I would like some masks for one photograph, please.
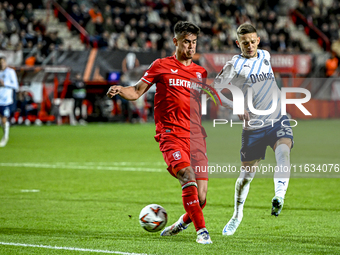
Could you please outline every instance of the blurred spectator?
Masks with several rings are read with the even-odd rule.
[[[153,7],[148,7],[147,18],[148,25],[149,24],[158,24],[160,22],[160,18],[158,12],[156,12],[156,11],[151,8]]]
[[[201,25],[201,19],[200,14],[201,10],[199,6],[197,5],[199,4],[194,4],[191,8],[192,11],[188,13],[188,15],[187,20],[196,24],[199,26]]]
[[[73,6],[72,4],[72,9],[70,13],[70,16],[77,22],[82,26],[84,25],[84,16],[80,9],[78,4],[74,4]],[[74,26],[72,26],[72,30],[75,30]]]
[[[12,46],[12,47],[16,47],[19,44],[20,40],[20,34],[19,36],[18,31],[17,33],[16,31],[12,33],[9,38],[8,44]],[[9,47],[10,46],[7,46],[7,50]]]
[[[36,57],[37,53],[33,53],[33,54],[27,57],[25,61],[25,65],[30,66],[34,66],[36,61]]]
[[[124,24],[121,20],[120,17],[116,17],[114,20],[114,26],[117,33],[120,33],[124,31]]]
[[[142,48],[138,47],[138,43],[135,41],[134,41],[129,49],[130,51],[137,52],[141,50],[141,49]]]
[[[261,39],[261,44],[264,45],[268,45],[269,43],[269,36],[266,30],[263,25],[263,22],[259,21],[257,24],[257,33],[258,35]]]
[[[15,18],[13,14],[10,14],[7,19],[5,23],[6,23],[7,32],[10,33],[14,33],[18,31],[20,31],[20,27],[18,22]]]
[[[269,22],[273,24],[277,24],[277,20],[278,21],[276,13],[273,11],[269,11],[268,15],[267,22]]]
[[[117,16],[118,17],[120,18],[122,11],[118,6],[116,6],[113,8],[112,17],[114,20]]]
[[[270,46],[273,51],[278,51],[279,47],[280,47],[277,36],[276,34],[271,34],[270,37]]]
[[[21,16],[19,20],[20,31],[21,30],[26,30],[27,32],[28,26],[28,20],[25,16]]]
[[[332,52],[331,58],[327,60],[325,64],[326,72],[326,77],[330,77],[334,75],[339,66],[339,59],[337,57],[335,52]]]
[[[116,45],[117,49],[122,50],[128,50],[128,43],[127,39],[125,35],[125,33],[121,32],[118,37],[116,41]]]
[[[17,3],[16,8],[14,10],[13,15],[14,13],[14,18],[18,20],[19,19],[23,16],[24,16],[25,8],[24,4],[22,2],[18,2],[20,3]]]
[[[27,3],[24,13],[24,16],[30,21],[32,21],[34,17],[33,6],[32,8],[32,3]]]
[[[123,60],[122,63],[122,69],[123,73],[127,73],[126,72],[140,66],[140,63],[135,53],[131,52],[129,52]]]
[[[42,20],[40,19],[33,19],[33,30],[37,32],[38,31],[42,32],[40,33],[44,35],[46,30],[46,26],[44,25]]]
[[[38,107],[37,103],[35,103],[33,99],[33,95],[30,92],[27,86],[21,86],[18,95],[17,108],[21,110],[20,111],[17,123],[20,124],[25,123],[25,125],[30,125],[31,123],[31,119],[33,122],[34,120],[37,125],[41,125],[41,121],[38,118]]]
[[[174,51],[174,50],[171,46],[168,41],[165,41],[162,47],[161,52],[161,58],[167,57],[168,56],[172,56]]]
[[[74,110],[73,108],[74,115],[77,121],[81,124],[86,124],[82,111],[82,104],[86,97],[86,85],[82,78],[81,73],[77,73],[73,81],[71,86],[72,92],[72,96],[75,100],[74,105]]]
[[[3,7],[3,3],[1,1],[0,4],[0,22],[5,22],[5,21],[7,18],[6,12]]]
[[[27,35],[25,30],[21,30],[20,32],[20,36],[19,38],[21,41],[23,47],[26,48],[28,43],[28,41],[32,41],[33,39],[34,38],[29,35]]]
[[[110,34],[116,32],[116,31],[115,27],[113,23],[112,17],[107,17],[107,18],[104,22],[103,28],[105,32],[106,31]]]
[[[135,16],[133,12],[133,11],[130,6],[126,6],[125,8],[124,15],[120,15],[120,17],[122,21],[125,25],[128,24],[131,19],[135,18]]]
[[[147,50],[146,46],[148,41],[147,34],[144,32],[140,32],[138,37],[137,40],[138,47],[141,48],[141,49],[146,51]]]
[[[284,34],[279,34],[278,39],[278,46],[279,44],[278,51],[281,52],[285,52],[287,49],[286,38]]]
[[[28,48],[31,48],[31,50],[27,57],[34,55],[35,59],[34,65],[40,65],[43,61],[44,60],[44,56],[42,52],[43,45],[42,42],[38,42],[37,44],[30,46],[32,43],[32,41],[29,41],[28,44]]]
[[[340,22],[338,26],[335,22],[334,22],[330,24],[329,30],[330,40],[333,41],[338,40],[339,38],[339,28]]]
[[[3,32],[4,31],[0,29],[0,49],[5,49],[6,45],[7,45],[8,39]]]
[[[74,4],[75,5],[79,5],[78,4],[77,0],[68,0],[66,4],[66,6],[65,10],[69,13],[71,13],[73,9]]]
[[[13,13],[13,10],[14,8],[12,4],[8,4],[10,3],[8,1],[4,1],[3,4],[3,9],[4,9],[6,13],[6,17],[9,17],[9,14]]]
[[[136,42],[137,36],[136,32],[133,28],[132,31],[131,29],[127,36],[128,45],[131,46],[132,46],[133,42]]]
[[[91,31],[93,36],[96,32],[97,33],[101,34],[103,31],[103,18],[102,13],[101,13],[98,5],[96,4],[89,10],[89,14],[91,18],[91,19],[89,23],[91,23],[91,21],[94,26],[95,33],[94,31],[93,33],[91,29]]]
[[[104,31],[101,37],[98,38],[97,42],[98,48],[105,49],[107,49],[109,45],[109,39],[110,35],[108,31]]]
[[[105,8],[102,15],[103,17],[104,23],[108,18],[112,19],[112,7],[108,4],[104,6],[106,7]]]
[[[131,108],[131,102],[117,95],[115,99],[118,106],[119,104],[121,108],[121,120],[124,122],[131,122],[132,120],[133,112]],[[125,87],[130,85],[127,82],[126,76],[123,72],[120,77],[120,80],[119,84]]]

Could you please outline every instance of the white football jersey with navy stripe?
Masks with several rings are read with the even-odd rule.
[[[0,72],[0,79],[4,81],[4,86],[0,86],[0,106],[4,106],[11,105],[13,102],[13,90],[18,92],[19,87],[16,73],[14,69],[8,67],[1,71]]]
[[[281,93],[276,83],[273,71],[270,62],[270,55],[268,51],[264,50],[257,50],[258,56],[253,58],[245,58],[241,55],[235,55],[231,60],[227,62],[220,73],[216,78],[214,82],[217,90],[222,91],[221,87],[228,88],[229,83],[241,89],[244,96],[244,103],[245,109],[250,113],[251,126],[246,126],[245,129],[250,130],[261,128],[269,125],[281,118]],[[222,105],[232,107],[232,102],[228,100],[229,102]],[[276,108],[273,113],[268,114],[269,110]],[[251,93],[250,102],[248,102],[248,94]],[[263,112],[256,113],[256,110],[260,110]],[[226,100],[221,101],[226,102]]]

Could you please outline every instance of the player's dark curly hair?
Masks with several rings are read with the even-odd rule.
[[[247,23],[240,25],[237,29],[237,36],[246,34],[251,33],[255,33],[257,32],[255,27],[252,25],[248,23]]]
[[[177,38],[183,35],[188,34],[194,34],[198,36],[200,32],[200,28],[198,26],[191,22],[185,21],[180,21],[175,24],[174,31],[175,37]]]

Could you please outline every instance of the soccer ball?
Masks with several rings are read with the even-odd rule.
[[[146,230],[150,232],[155,232],[159,231],[163,229],[167,223],[167,214],[164,208],[161,206],[157,204],[152,204],[145,206],[141,211],[139,217],[139,221],[141,226]]]

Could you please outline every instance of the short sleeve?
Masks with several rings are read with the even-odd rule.
[[[161,73],[162,73],[160,69],[160,59],[157,59],[150,65],[147,71],[146,71],[141,79],[148,84],[151,84],[149,85],[156,83],[159,79]]]
[[[233,65],[232,61],[228,61],[221,71],[216,77],[214,81],[214,84],[215,88],[225,88],[232,80],[235,76],[236,72]]]

